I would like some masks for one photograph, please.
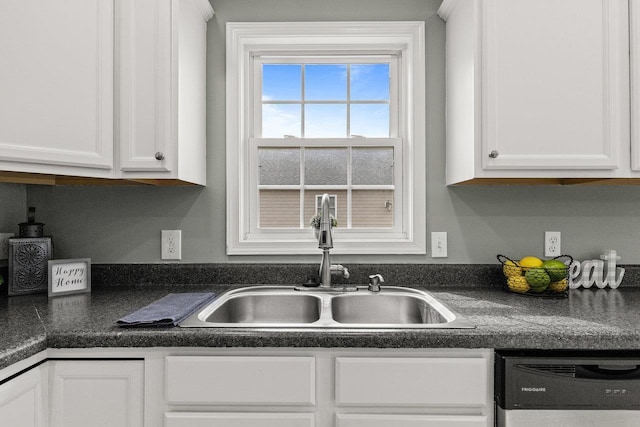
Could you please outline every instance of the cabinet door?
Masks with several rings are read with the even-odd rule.
[[[215,405],[315,405],[315,359],[311,357],[210,356],[168,356],[166,360],[166,391],[167,400],[170,404]]]
[[[488,380],[489,376],[487,361],[482,358],[375,358],[337,357],[336,362],[336,404],[340,406],[382,406],[415,407],[471,407],[482,408],[487,407],[489,400]]]
[[[178,63],[172,60],[172,51],[178,47],[172,44],[172,34],[177,33],[177,28],[172,28],[172,0],[117,0],[118,30],[119,127],[120,169],[125,172],[132,171],[170,171],[170,165],[175,163],[172,141],[177,144],[176,125],[177,89],[175,75]]]
[[[48,425],[46,416],[47,412],[46,393],[46,368],[39,366],[28,371],[0,385],[0,426],[25,427],[45,427]]]
[[[165,413],[165,423],[164,427],[314,427],[314,414],[304,413],[199,413]]]
[[[628,146],[629,133],[628,96],[629,65],[628,60],[628,0],[481,0],[480,18],[482,33],[481,53],[482,57],[482,134],[481,167],[486,170],[501,169],[616,169],[620,164],[619,153]]]
[[[488,427],[488,420],[486,416],[453,415],[393,415],[371,414],[338,414],[336,417],[336,427]]]
[[[2,61],[0,68],[0,166],[6,170],[37,171],[28,168],[44,165],[57,165],[74,168],[103,169],[105,174],[112,170],[113,162],[113,0],[1,0],[0,5],[0,57]]]
[[[630,31],[631,75],[631,167],[632,171],[640,171],[640,4],[636,1],[631,1],[629,5],[630,11]]]
[[[143,376],[144,368],[143,361],[51,361],[51,427],[143,427]]]

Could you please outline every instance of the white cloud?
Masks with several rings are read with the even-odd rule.
[[[300,137],[301,131],[301,117],[300,110],[301,106],[296,104],[288,105],[263,104],[262,117],[263,121],[262,126],[262,136],[268,138],[281,138],[285,135],[291,135]]]

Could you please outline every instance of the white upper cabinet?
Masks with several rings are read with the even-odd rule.
[[[640,177],[640,146],[640,5],[637,0],[631,0],[629,5],[630,9],[630,32],[631,74],[631,168],[635,177]]]
[[[206,132],[205,116],[206,88],[206,23],[214,14],[207,0],[117,0],[116,6],[118,27],[117,31],[119,115],[119,168],[123,178],[137,179],[170,178],[204,185],[206,180]]]
[[[8,171],[91,178],[105,178],[157,183],[170,182],[206,184],[205,84],[206,78],[206,23],[214,14],[208,0],[2,0],[0,4],[0,108],[0,178]]]
[[[106,177],[112,176],[113,162],[113,105],[114,75],[113,70],[114,0],[1,0],[0,5],[0,129],[0,170],[31,172],[60,173],[74,170],[76,175]]]
[[[481,178],[617,178],[629,176],[629,3],[625,0],[445,0],[438,13],[446,20],[447,90],[447,185]]]

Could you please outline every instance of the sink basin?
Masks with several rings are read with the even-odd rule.
[[[357,292],[342,292],[332,289],[311,288],[299,290],[291,286],[251,286],[227,291],[215,300],[180,323],[180,327],[255,328],[295,328],[376,329],[393,328],[408,329],[473,328],[474,326],[450,310],[430,294],[420,290],[405,287],[383,286],[381,291],[376,293],[368,291],[366,286],[357,287]]]
[[[253,324],[268,323],[310,323],[320,320],[321,300],[311,295],[301,294],[272,293],[266,294],[255,292],[253,293],[236,295],[227,299],[208,314],[203,315],[205,322],[214,323],[249,323]]]
[[[378,293],[367,293],[369,294],[347,295],[339,296],[332,299],[331,304],[333,318],[337,323],[354,324],[444,324],[455,319],[451,318],[447,319],[444,314],[423,298],[412,295],[402,295]]]

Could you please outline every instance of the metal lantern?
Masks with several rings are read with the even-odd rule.
[[[35,222],[35,208],[29,208],[28,222],[19,224],[19,238],[9,238],[9,265],[8,296],[48,292],[48,262],[52,257],[52,237],[43,237],[43,228],[44,224]]]

